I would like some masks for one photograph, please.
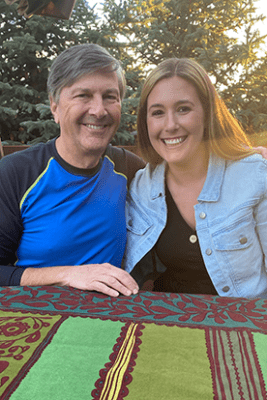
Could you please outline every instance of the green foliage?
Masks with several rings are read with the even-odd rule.
[[[267,128],[266,87],[266,77],[267,71],[266,54],[263,50],[265,37],[261,37],[255,25],[258,21],[262,21],[265,17],[256,15],[257,0],[166,0],[119,0],[105,0],[105,14],[111,29],[127,41],[127,49],[130,54],[134,54],[144,69],[148,71],[163,60],[172,57],[182,57],[193,58],[202,64],[212,78],[212,80],[229,108],[240,121],[247,132],[263,130]]]
[[[53,120],[50,110],[46,89],[46,85],[49,68],[54,57],[60,53],[66,48],[75,44],[91,42],[100,44],[110,50],[117,58],[121,58],[121,51],[115,37],[106,25],[101,22],[94,9],[89,7],[85,0],[77,0],[70,20],[58,20],[48,17],[34,16],[29,19],[18,15],[16,3],[8,7],[3,0],[0,4],[0,15],[2,20],[0,26],[0,40],[3,45],[1,50],[0,65],[1,76],[0,87],[0,135],[4,141],[11,140],[29,144],[41,141],[46,141],[58,135],[60,130]],[[122,117],[122,128],[113,141],[117,144],[131,143],[134,139],[126,127],[126,123]],[[126,107],[124,113],[128,122],[129,116],[129,107]],[[130,117],[130,126],[134,125]]]
[[[257,0],[124,0],[104,0],[91,8],[85,0],[77,0],[74,10],[70,19],[66,21],[45,17],[37,16],[27,19],[18,15],[16,3],[8,7],[4,1],[0,2],[0,40],[2,44],[0,63],[1,78],[0,83],[0,134],[3,140],[12,140],[24,143],[32,143],[49,140],[59,134],[59,129],[53,120],[50,110],[46,89],[48,71],[54,57],[66,48],[75,44],[88,42],[97,43],[107,48],[116,58],[120,59],[126,72],[127,93],[122,105],[122,115],[120,127],[114,139],[114,144],[131,144],[134,140],[133,134],[136,130],[136,115],[142,82],[148,71],[163,60],[170,57],[187,57],[194,58],[204,66],[228,107],[239,120],[248,133],[267,131],[267,89],[266,80],[267,70],[266,53],[263,49],[264,39],[255,28],[257,21],[263,20],[264,16],[256,16]],[[103,7],[100,19],[97,7]]]

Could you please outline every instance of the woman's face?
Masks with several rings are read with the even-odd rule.
[[[147,123],[148,133],[151,144],[157,153],[169,164],[173,164],[186,165],[196,158],[204,157],[205,151],[203,139],[205,123],[205,116],[204,111],[195,87],[185,79],[175,76],[175,77],[163,79],[157,83],[149,95],[147,101]]]

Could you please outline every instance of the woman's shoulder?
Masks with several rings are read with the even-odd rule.
[[[267,188],[267,160],[263,158],[260,154],[253,154],[236,161],[226,161],[226,176],[230,181],[241,182],[243,183],[243,191],[246,185],[252,188]]]
[[[160,179],[164,178],[165,170],[165,163],[162,163],[156,166],[155,167],[148,163],[145,167],[141,169],[136,173],[132,183],[135,184],[145,183],[150,183],[156,179]]]
[[[155,167],[150,164],[148,164],[142,169],[136,172],[135,176],[132,181],[130,187],[130,194],[136,194],[139,196],[145,195],[149,192],[154,192],[161,191],[164,186],[165,167],[165,163],[160,164]]]
[[[243,158],[239,160],[231,161],[227,161],[227,167],[231,169],[240,169],[244,171],[245,172],[251,171],[252,172],[256,170],[257,169],[267,170],[267,160],[259,154],[255,153],[255,154],[250,155]]]
[[[254,153],[254,154],[247,156],[241,159],[240,161],[242,161],[246,163],[262,163],[266,165],[267,165],[267,161],[262,155],[258,153]]]

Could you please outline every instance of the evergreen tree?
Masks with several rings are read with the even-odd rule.
[[[265,37],[261,37],[256,28],[256,22],[261,21],[266,17],[255,15],[257,0],[166,0],[119,0],[106,0],[104,5],[110,28],[128,42],[128,51],[134,53],[140,65],[148,71],[163,60],[172,57],[184,57],[193,58],[202,64],[212,78],[213,82],[230,109],[239,119],[248,132],[262,130],[267,128],[267,114],[265,102],[266,90],[264,94],[260,90],[261,83],[266,79],[266,54],[260,52],[263,46]]]
[[[171,0],[103,0],[101,18],[98,15],[97,6],[90,7],[85,0],[77,0],[76,4],[70,19],[66,21],[40,16],[34,16],[29,19],[19,16],[16,9],[17,5],[8,6],[4,1],[0,2],[0,13],[2,21],[0,25],[0,39],[2,44],[0,63],[1,76],[0,85],[0,134],[3,140],[9,139],[25,143],[48,140],[59,133],[58,127],[54,122],[50,111],[46,88],[48,71],[54,57],[68,47],[75,44],[88,42],[97,43],[105,47],[121,62],[125,70],[128,90],[122,105],[122,115],[121,124],[114,140],[114,144],[129,144],[134,140],[130,132],[136,131],[136,115],[142,80],[149,70],[163,60],[170,57],[187,57],[194,58],[204,66],[230,110],[238,117],[247,132],[262,131],[267,129],[266,93],[266,75],[267,71],[266,54],[262,49],[264,41],[255,27],[257,22],[265,18],[255,14],[257,0]]]
[[[90,8],[85,0],[78,0],[69,20],[60,20],[49,17],[34,16],[29,19],[18,15],[16,3],[10,6],[4,2],[0,2],[0,13],[2,20],[0,27],[0,39],[3,44],[1,52],[0,65],[1,74],[0,87],[0,135],[4,141],[10,140],[23,143],[33,143],[41,141],[46,141],[58,135],[59,131],[58,125],[54,122],[50,110],[46,87],[48,71],[54,57],[60,53],[66,48],[76,44],[85,43],[97,43],[105,47],[116,57],[120,60],[121,52],[120,45],[116,42],[116,38],[98,16],[94,6]],[[129,115],[129,101],[126,99],[123,105],[123,114],[121,127],[114,140],[115,144],[124,144],[133,141],[133,136],[129,135],[133,124]],[[129,81],[132,81],[131,75]]]

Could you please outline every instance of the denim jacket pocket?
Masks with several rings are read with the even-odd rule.
[[[228,251],[241,250],[246,249],[252,245],[257,239],[255,231],[255,221],[250,218],[246,218],[237,221],[229,226],[227,226],[218,230],[212,234],[212,237],[215,249],[219,251]]]
[[[138,235],[140,236],[145,234],[152,225],[153,225],[149,218],[141,208],[135,203],[131,203],[131,207],[126,207],[126,226],[128,231],[133,234]]]

